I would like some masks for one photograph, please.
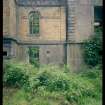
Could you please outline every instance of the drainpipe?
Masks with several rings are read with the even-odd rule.
[[[65,52],[65,65],[67,65],[67,48],[68,36],[68,0],[65,0],[65,7],[66,19],[66,38],[64,46]]]

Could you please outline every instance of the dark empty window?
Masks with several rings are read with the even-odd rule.
[[[3,56],[7,56],[7,51],[3,51]]]
[[[3,38],[3,57],[8,58],[11,56],[11,47],[12,49],[11,43],[12,45],[11,39],[5,38]]]
[[[11,40],[9,39],[3,39],[3,43],[6,44],[11,44]]]
[[[36,34],[36,36],[39,32],[39,12],[35,11],[31,12],[30,11],[29,18],[29,27],[30,31],[29,29],[30,33],[31,34]]]
[[[94,18],[95,22],[102,22],[102,6],[95,6],[94,9]]]
[[[11,48],[11,40],[9,39],[3,39],[3,46],[9,48]]]

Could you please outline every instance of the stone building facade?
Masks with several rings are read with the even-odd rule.
[[[76,70],[84,64],[83,61],[81,45],[85,39],[88,39],[92,34],[94,30],[94,7],[92,1],[93,0],[3,0],[3,47],[4,59],[7,58],[15,59],[19,61],[22,61],[29,62],[30,57],[29,54],[29,49],[32,48],[38,48],[38,52],[35,52],[34,56],[32,57],[38,58],[38,60],[41,65],[46,64],[55,64],[59,65],[68,64],[74,70]],[[32,20],[36,19],[36,23]],[[33,27],[34,27],[37,26],[36,29],[32,28]],[[36,16],[37,18],[33,17]]]

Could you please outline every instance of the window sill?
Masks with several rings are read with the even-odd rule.
[[[40,37],[40,35],[38,34],[29,34],[26,36],[31,37]]]

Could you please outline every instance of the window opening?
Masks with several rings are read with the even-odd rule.
[[[29,29],[30,33],[31,34],[37,34],[35,35],[39,34],[39,12],[35,11],[34,11],[30,13],[29,16],[29,25],[30,31]]]
[[[3,56],[7,56],[7,51],[3,51]]]
[[[35,67],[39,67],[39,47],[29,47],[29,62],[35,66]]]
[[[94,9],[94,18],[95,26],[101,26],[102,24],[102,6],[95,6]]]

